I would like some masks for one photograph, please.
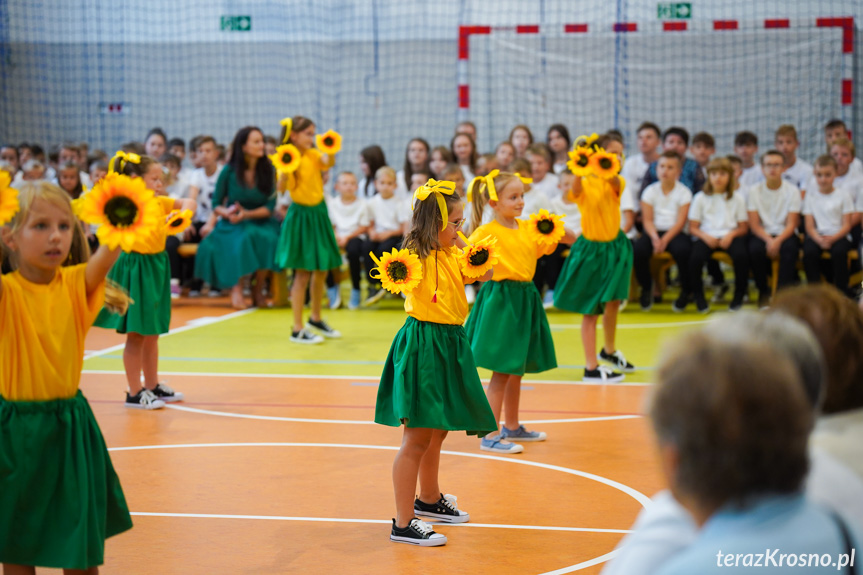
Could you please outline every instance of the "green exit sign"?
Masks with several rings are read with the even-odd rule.
[[[221,18],[221,31],[228,31],[247,32],[251,31],[251,16],[245,15],[223,15]]]
[[[688,2],[683,2],[679,3],[659,3],[657,6],[657,18],[662,20],[673,19],[691,19],[692,15],[692,4]]]

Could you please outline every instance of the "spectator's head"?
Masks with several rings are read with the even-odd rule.
[[[484,176],[495,169],[499,169],[499,165],[496,156],[493,154],[484,154],[478,157],[475,174],[477,176]]]
[[[219,153],[216,140],[211,136],[207,135],[203,135],[198,137],[195,150],[195,164],[209,172],[211,170],[216,168],[219,160]]]
[[[335,181],[334,186],[335,190],[343,200],[352,201],[356,196],[358,185],[357,177],[350,171],[344,171],[339,173]]]
[[[515,126],[511,131],[509,138],[509,141],[513,146],[516,158],[523,158],[527,149],[534,141],[533,135],[527,125],[521,124]]]
[[[476,162],[478,155],[476,145],[472,136],[467,133],[458,133],[451,139],[451,151],[457,163],[469,166],[471,173],[475,171]]]
[[[168,143],[168,153],[178,157],[181,163],[185,158],[186,152],[186,145],[184,140],[180,138],[172,138]]]
[[[25,181],[35,181],[44,179],[46,169],[43,163],[38,160],[32,158],[23,163],[22,170],[23,174],[22,176]]]
[[[447,181],[455,182],[456,192],[459,196],[464,196],[465,190],[465,178],[463,172],[458,164],[454,163],[450,163],[445,166],[442,171],[442,180]]]
[[[5,145],[0,148],[0,162],[6,163],[12,167],[14,172],[18,171],[20,165],[18,149],[12,145]]]
[[[682,169],[682,157],[673,151],[664,151],[657,162],[657,177],[662,184],[671,185],[679,179]]]
[[[560,190],[563,201],[570,204],[572,199],[570,193],[575,180],[575,176],[567,166],[558,175],[558,189]]]
[[[409,186],[409,191],[411,195],[420,187],[426,183],[431,177],[431,174],[428,172],[414,172],[411,176],[410,182],[408,182]]]
[[[741,158],[744,168],[751,167],[754,163],[754,159],[758,150],[758,138],[752,131],[741,131],[736,134],[734,140],[734,153]]]
[[[71,199],[78,199],[83,192],[83,187],[80,176],[80,169],[77,162],[68,162],[59,166],[57,172],[57,181],[59,186],[70,195]]]
[[[762,171],[765,177],[766,182],[774,189],[781,183],[781,177],[785,167],[785,157],[779,150],[769,150],[761,156],[760,160]]]
[[[662,142],[664,151],[674,151],[684,158],[689,144],[689,133],[683,127],[672,126],[664,132]]]
[[[551,152],[546,144],[538,143],[532,145],[527,149],[526,158],[530,162],[532,176],[535,182],[542,181],[551,169],[552,165],[552,157]]]
[[[266,151],[267,156],[271,156],[275,154],[278,145],[275,137],[271,135],[265,135],[264,139]]]
[[[360,151],[359,160],[360,168],[364,176],[368,182],[372,181],[378,169],[386,165],[386,160],[384,152],[380,146],[376,145],[372,145],[364,148]]]
[[[715,152],[715,141],[713,136],[706,132],[698,132],[693,136],[691,150],[694,159],[701,167],[706,166],[712,156]]]
[[[645,156],[649,157],[655,154],[660,144],[661,134],[659,126],[652,122],[643,122],[638,128],[636,132],[637,140],[637,146],[640,153]]]
[[[394,169],[388,166],[383,166],[376,171],[374,181],[376,190],[382,198],[387,199],[394,197],[396,186],[396,173]]]
[[[477,138],[477,129],[475,124],[471,121],[463,121],[458,123],[456,127],[455,134],[463,133],[471,136],[475,143]]]
[[[786,166],[792,166],[796,161],[796,153],[799,143],[796,128],[790,124],[783,124],[776,130],[774,144],[776,150],[782,154]]]
[[[622,167],[624,159],[623,157],[624,147],[623,137],[618,130],[612,130],[600,136],[597,141],[597,144],[609,153],[617,155],[619,161]]]
[[[509,165],[515,158],[515,149],[509,141],[499,143],[495,151],[495,156],[501,169]]]
[[[33,157],[32,148],[30,144],[23,142],[18,145],[17,148],[18,156],[19,160],[19,164],[23,171],[23,167],[26,162]]]
[[[820,192],[824,194],[832,193],[833,189],[833,184],[838,173],[838,166],[836,161],[832,156],[824,154],[818,157],[813,164],[813,173]]]
[[[73,163],[77,164],[79,156],[80,149],[77,144],[70,142],[65,142],[60,146],[57,163],[58,167]]]
[[[733,154],[728,154],[725,158],[731,163],[734,173],[736,181],[740,182],[739,181],[743,173],[743,163],[741,158]]]
[[[844,138],[836,138],[830,146],[830,154],[837,163],[837,175],[842,176],[846,175],[850,166],[854,159],[856,154],[856,148],[851,140]]]
[[[108,169],[108,160],[96,160],[89,165],[89,176],[92,183],[94,185],[107,175]]]
[[[569,132],[565,125],[561,124],[552,124],[547,131],[547,146],[554,155],[562,154],[563,155],[571,149],[571,140]]]
[[[704,186],[703,190],[705,194],[710,195],[715,193],[724,194],[729,198],[731,198],[736,187],[737,181],[734,174],[734,170],[730,162],[725,158],[716,158],[711,160],[707,167],[707,181]]]
[[[181,168],[182,159],[175,155],[170,153],[166,153],[158,158],[158,162],[165,168],[170,176],[171,181],[175,180],[177,177]]]
[[[522,158],[513,160],[506,169],[507,172],[516,174],[523,178],[533,178],[533,175],[530,163],[525,159]],[[531,184],[525,184],[525,190],[527,193],[532,188]]]
[[[442,146],[438,146],[432,149],[430,157],[429,167],[432,173],[432,177],[439,180],[444,179],[443,172],[447,165],[454,163],[455,160],[449,148]]]
[[[144,141],[145,153],[154,158],[158,158],[167,151],[167,137],[164,131],[161,128],[157,127],[149,131]]]
[[[832,119],[825,124],[824,131],[825,139],[828,149],[837,138],[850,138],[850,135],[844,122],[839,119]]]

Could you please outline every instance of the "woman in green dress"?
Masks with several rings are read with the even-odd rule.
[[[243,297],[241,280],[245,275],[256,274],[253,288],[254,304],[259,307],[265,305],[262,288],[267,270],[276,270],[275,255],[279,232],[279,225],[272,216],[275,205],[275,178],[273,165],[266,156],[263,135],[259,128],[248,126],[238,131],[232,143],[230,161],[221,172],[213,196],[213,213],[201,232],[203,239],[196,255],[195,276],[217,289],[232,287],[232,305],[237,309],[247,308]]]

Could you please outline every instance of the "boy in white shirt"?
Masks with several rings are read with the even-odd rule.
[[[561,194],[558,188],[558,176],[552,172],[552,161],[551,152],[545,144],[538,143],[530,146],[527,150],[527,159],[531,165],[532,187],[532,191],[542,193],[550,200]]]
[[[715,140],[713,136],[706,132],[700,132],[693,135],[692,144],[690,148],[693,158],[698,164],[706,180],[706,167],[712,157],[715,153]]]
[[[779,260],[777,284],[777,290],[795,283],[797,274],[796,267],[801,244],[795,230],[799,224],[802,201],[800,190],[782,177],[786,159],[785,155],[776,150],[770,150],[761,157],[761,165],[766,180],[751,187],[747,199],[747,208],[751,234],[749,238],[750,265],[759,293],[758,307],[762,308],[769,305],[771,295],[767,280],[769,260]]]
[[[692,246],[691,238],[683,231],[692,199],[692,192],[678,180],[682,166],[682,159],[676,152],[668,151],[661,155],[657,165],[657,174],[659,181],[649,185],[644,191],[641,197],[643,233],[633,244],[635,275],[641,287],[640,302],[642,311],[650,311],[653,301],[653,289],[650,268],[651,256],[668,251],[672,255],[678,267],[681,284],[681,295],[673,304],[673,310],[679,312],[684,310],[691,294],[690,275],[688,269]]]
[[[637,145],[639,153],[626,158],[621,173],[626,183],[626,189],[630,189],[634,201],[642,188],[643,180],[651,164],[659,159],[660,152],[661,130],[657,125],[651,122],[644,122],[637,128]],[[638,210],[638,205],[636,201],[636,213]]]
[[[376,171],[374,183],[377,193],[368,200],[368,238],[363,248],[363,254],[374,253],[379,259],[384,252],[389,252],[394,248],[400,248],[411,216],[409,204],[395,196],[396,186],[396,172],[390,166],[383,166]],[[371,257],[364,258],[369,282],[369,294],[363,305],[368,306],[375,303],[385,296],[386,292],[381,286],[379,280],[372,279],[370,272],[376,266]]]
[[[814,176],[819,189],[809,191],[806,195],[803,206],[806,234],[803,247],[803,265],[809,283],[821,282],[821,257],[824,252],[830,252],[830,262],[833,274],[832,282],[842,293],[847,293],[849,276],[847,254],[851,248],[850,235],[852,220],[855,209],[851,197],[844,188],[835,189],[833,184],[837,173],[836,161],[830,156],[824,155],[818,158],[814,165]]]
[[[345,250],[347,256],[352,286],[350,299],[348,305],[348,309],[357,309],[360,304],[360,283],[365,235],[370,224],[369,213],[366,200],[357,196],[358,182],[356,176],[350,172],[342,172],[337,177],[334,186],[337,196],[326,199],[330,219],[333,225],[337,243],[340,249]],[[332,309],[335,302],[340,301],[338,284],[333,283],[328,289],[328,296]]]
[[[741,158],[743,171],[739,181],[741,189],[745,190],[764,179],[761,169],[755,162],[758,150],[758,138],[752,131],[743,131],[735,134],[734,145],[734,154]]]
[[[212,198],[222,167],[218,162],[218,152],[215,139],[210,136],[201,136],[196,140],[197,148],[193,149],[196,164],[202,166],[194,170],[189,180],[188,197],[197,201],[197,207],[193,220],[193,225],[188,228],[184,235],[184,242],[198,243],[212,231],[213,227],[207,224],[213,209]],[[189,295],[194,296],[199,293],[201,285],[200,281],[194,280],[191,285]],[[194,258],[190,258],[190,265],[194,270]],[[218,291],[212,290],[212,295],[218,295]]]
[[[560,216],[565,216],[564,223],[566,227],[573,230],[578,238],[581,234],[581,214],[577,205],[573,202],[569,193],[572,187],[575,177],[567,166],[558,175],[558,193],[550,200],[549,211]],[[570,249],[569,245],[560,244],[551,255],[541,257],[537,262],[544,262],[545,269],[542,281],[549,286],[543,298],[543,305],[545,309],[549,309],[553,306],[554,290],[565,260],[563,252]]]
[[[836,139],[843,138],[850,140],[850,135],[844,122],[838,119],[833,119],[826,124],[824,129],[825,139],[828,151]],[[863,176],[863,162],[858,158],[854,158],[849,168],[852,174],[856,176]]]
[[[796,128],[792,125],[786,124],[780,126],[775,133],[775,149],[781,153],[784,159],[785,168],[782,174],[782,178],[792,184],[800,190],[805,190],[807,184],[812,176],[812,165],[797,157],[796,153],[799,146],[798,138]]]

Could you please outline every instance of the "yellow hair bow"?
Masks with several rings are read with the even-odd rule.
[[[526,177],[522,177],[517,171],[514,175],[519,178],[522,182],[524,184],[529,184],[533,183],[533,182],[532,178]]]
[[[491,200],[498,201],[498,197],[494,183],[494,178],[500,174],[500,170],[495,169],[485,176],[481,176],[475,177],[468,189],[467,200],[472,202],[472,196],[473,184],[478,181],[485,182],[488,189],[489,197]]]
[[[140,164],[142,158],[137,154],[120,150],[116,152],[113,160],[119,159],[120,166],[120,170],[122,171],[126,163],[130,162],[134,164]],[[114,171],[113,168],[116,162],[112,161],[109,165],[109,173]]]
[[[292,129],[292,117],[285,117],[280,121],[280,125],[286,127],[285,136],[282,143],[284,144],[288,143]]]
[[[425,201],[431,194],[435,195],[442,219],[442,225],[441,230],[445,229],[448,222],[448,212],[443,194],[452,195],[455,191],[455,183],[450,181],[438,181],[430,178],[425,185],[421,186],[414,192],[414,200]],[[413,210],[415,201],[412,205]]]

